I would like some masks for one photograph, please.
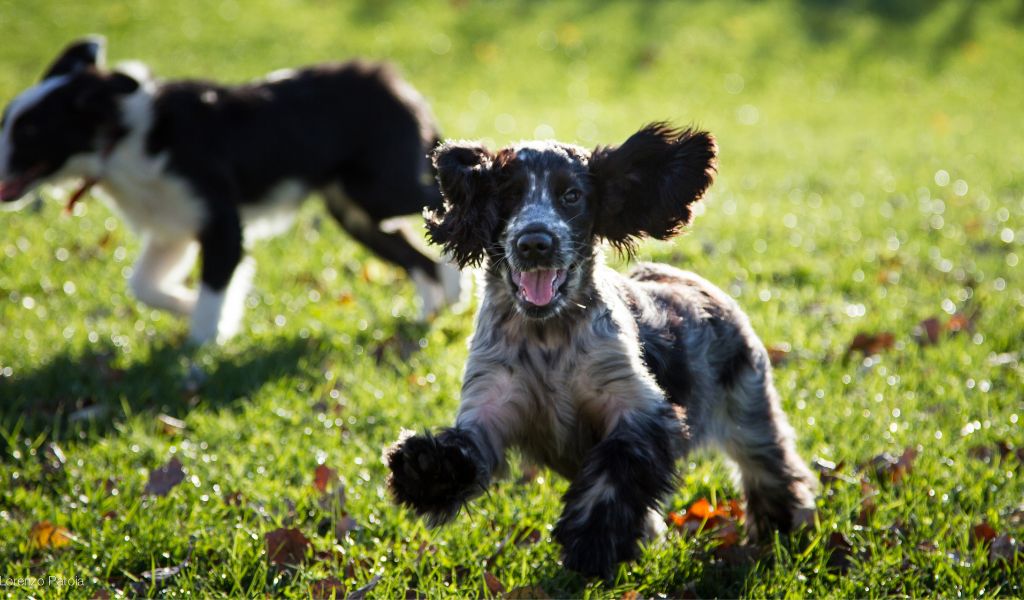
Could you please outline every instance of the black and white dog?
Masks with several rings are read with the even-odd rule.
[[[641,538],[653,534],[659,503],[674,490],[677,460],[706,442],[721,446],[736,464],[746,500],[749,536],[762,540],[772,529],[788,530],[814,513],[816,481],[794,448],[794,433],[780,407],[766,350],[735,301],[703,278],[662,264],[643,264],[626,277],[603,265],[600,239],[628,251],[643,237],[667,239],[690,221],[692,204],[702,197],[716,173],[716,143],[708,133],[654,124],[639,131],[620,146],[588,150],[555,142],[527,142],[493,152],[475,143],[446,143],[433,155],[446,204],[428,218],[428,234],[463,265],[485,261],[486,283],[463,380],[461,403],[455,425],[436,435],[405,435],[385,453],[392,496],[434,524],[448,522],[503,469],[505,452],[512,446],[571,480],[554,536],[563,546],[565,566],[589,575],[610,575],[617,563],[635,558]]]
[[[133,270],[130,287],[143,303],[191,317],[190,339],[197,342],[230,337],[239,327],[252,269],[251,261],[243,258],[243,241],[286,229],[299,203],[313,191],[322,194],[331,213],[351,235],[382,257],[407,270],[418,286],[426,314],[459,297],[458,270],[422,255],[403,233],[382,226],[387,220],[441,206],[428,155],[439,139],[427,102],[387,65],[356,62],[277,72],[258,82],[231,87],[203,81],[155,81],[138,64],[111,71],[103,68],[104,39],[90,37],[66,47],[37,84],[17,96],[4,112],[0,137],[0,201],[14,202],[42,183],[77,178],[85,182],[69,202],[69,208],[95,183],[109,195],[113,205],[143,238],[144,249]],[[201,285],[198,293],[183,286],[198,251],[201,255]]]

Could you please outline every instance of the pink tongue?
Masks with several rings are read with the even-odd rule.
[[[544,306],[550,303],[554,295],[553,285],[557,274],[557,270],[537,270],[521,273],[520,286],[527,301],[537,306]]]

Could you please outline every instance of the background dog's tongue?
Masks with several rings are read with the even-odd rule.
[[[557,270],[537,270],[522,273],[520,283],[522,289],[526,300],[532,304],[539,306],[544,306],[550,303],[554,295],[553,284],[557,274]]]

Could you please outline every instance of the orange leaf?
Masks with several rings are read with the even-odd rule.
[[[39,548],[59,548],[70,544],[72,539],[72,534],[65,528],[53,525],[50,521],[42,521],[34,524],[30,531],[30,541],[33,546]]]
[[[915,330],[914,337],[921,346],[935,345],[939,342],[941,329],[942,328],[940,320],[935,317],[930,317],[920,322]]]
[[[504,586],[497,577],[488,571],[484,571],[484,580],[487,588],[491,595],[498,595],[504,592],[505,588]]]
[[[885,350],[893,349],[895,342],[895,336],[890,332],[887,331],[876,334],[870,334],[862,332],[857,333],[847,349],[846,356],[848,356],[854,352],[859,352],[866,356],[878,354]]]
[[[319,464],[315,469],[314,486],[319,492],[325,492],[331,484],[337,480],[337,471],[323,464]]]
[[[986,543],[990,542],[997,537],[997,532],[986,520],[972,527],[972,541],[975,543]]]

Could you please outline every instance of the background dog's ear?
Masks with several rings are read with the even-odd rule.
[[[486,246],[491,243],[494,232],[500,223],[500,216],[496,199],[492,171],[494,156],[485,146],[470,142],[446,142],[433,151],[432,158],[444,200],[443,206],[439,209],[425,212],[428,236],[433,243],[442,245],[446,253],[462,267],[481,263],[486,254]]]
[[[117,96],[126,95],[134,92],[140,87],[140,83],[129,75],[119,72],[114,72],[107,74],[92,74],[74,99],[74,107],[80,112],[90,114],[100,114],[109,112],[113,107]]]
[[[104,66],[106,41],[102,36],[94,35],[76,41],[67,46],[46,71],[42,78],[44,80],[54,77],[78,72],[90,67],[102,68]]]
[[[691,204],[700,199],[713,181],[716,171],[717,145],[709,133],[692,129],[674,129],[665,123],[653,123],[641,129],[620,146],[596,148],[591,157],[589,167],[594,186],[597,205],[595,232],[621,250],[631,251],[640,238],[647,236],[666,240],[691,221]]]

